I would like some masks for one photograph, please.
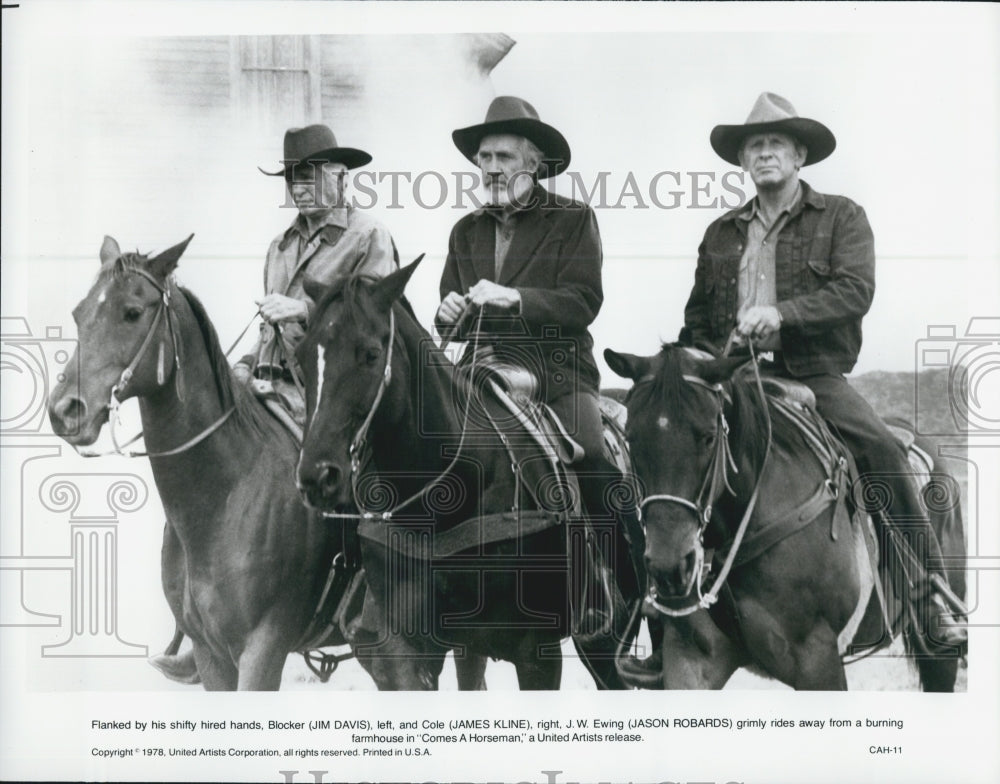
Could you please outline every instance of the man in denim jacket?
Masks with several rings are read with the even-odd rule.
[[[799,178],[799,168],[829,157],[836,145],[834,135],[820,123],[797,115],[793,106],[778,95],[763,93],[744,125],[721,125],[712,130],[711,145],[722,158],[748,172],[757,189],[756,199],[711,223],[700,246],[694,286],[685,309],[685,331],[690,342],[723,346],[734,327],[741,338],[752,338],[759,349],[773,351],[776,370],[806,385],[815,393],[817,410],[829,421],[855,457],[862,472],[876,474],[891,487],[887,523],[906,523],[904,537],[925,543],[926,569],[913,569],[910,599],[919,610],[929,648],[966,645],[966,634],[928,578],[928,571],[941,572],[941,549],[918,498],[905,452],[868,403],[843,378],[855,365],[862,341],[862,318],[870,308],[875,288],[874,237],[863,209],[845,197],[820,194]]]

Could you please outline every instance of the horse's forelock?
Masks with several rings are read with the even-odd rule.
[[[673,419],[682,418],[686,420],[694,419],[704,407],[703,393],[684,379],[685,374],[697,374],[698,361],[692,358],[684,349],[673,344],[664,344],[656,358],[652,380],[647,383],[637,383],[632,392],[636,403],[642,408],[653,407],[658,413],[666,413]]]

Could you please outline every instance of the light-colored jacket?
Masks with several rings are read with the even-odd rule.
[[[398,268],[398,255],[389,231],[369,216],[348,205],[331,212],[323,226],[310,236],[304,219],[300,215],[287,230],[273,240],[268,251],[264,271],[264,289],[266,294],[278,293],[306,302],[310,317],[315,303],[304,290],[303,283],[306,276],[327,284],[341,276],[360,273],[383,277]],[[258,340],[252,352],[241,360],[253,370],[261,366],[272,366],[276,370],[294,367],[294,349],[303,337],[307,322],[283,322],[280,327],[283,346],[278,346],[275,329],[266,323],[262,324]]]

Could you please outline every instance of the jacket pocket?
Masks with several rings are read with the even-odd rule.
[[[815,260],[809,260],[807,263],[812,272],[821,277],[829,277],[831,274],[831,267],[828,259],[817,259]]]

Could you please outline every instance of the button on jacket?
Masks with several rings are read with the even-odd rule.
[[[863,209],[846,197],[819,194],[802,181],[802,197],[779,232],[775,252],[775,281],[778,309],[782,318],[780,334],[784,365],[793,377],[827,373],[846,374],[854,368],[862,343],[862,318],[871,306],[875,285],[874,237]],[[685,324],[692,341],[723,345],[737,322],[739,267],[747,239],[746,221],[736,219],[752,210],[752,203],[725,214],[709,226],[700,247],[694,286],[685,309]]]

